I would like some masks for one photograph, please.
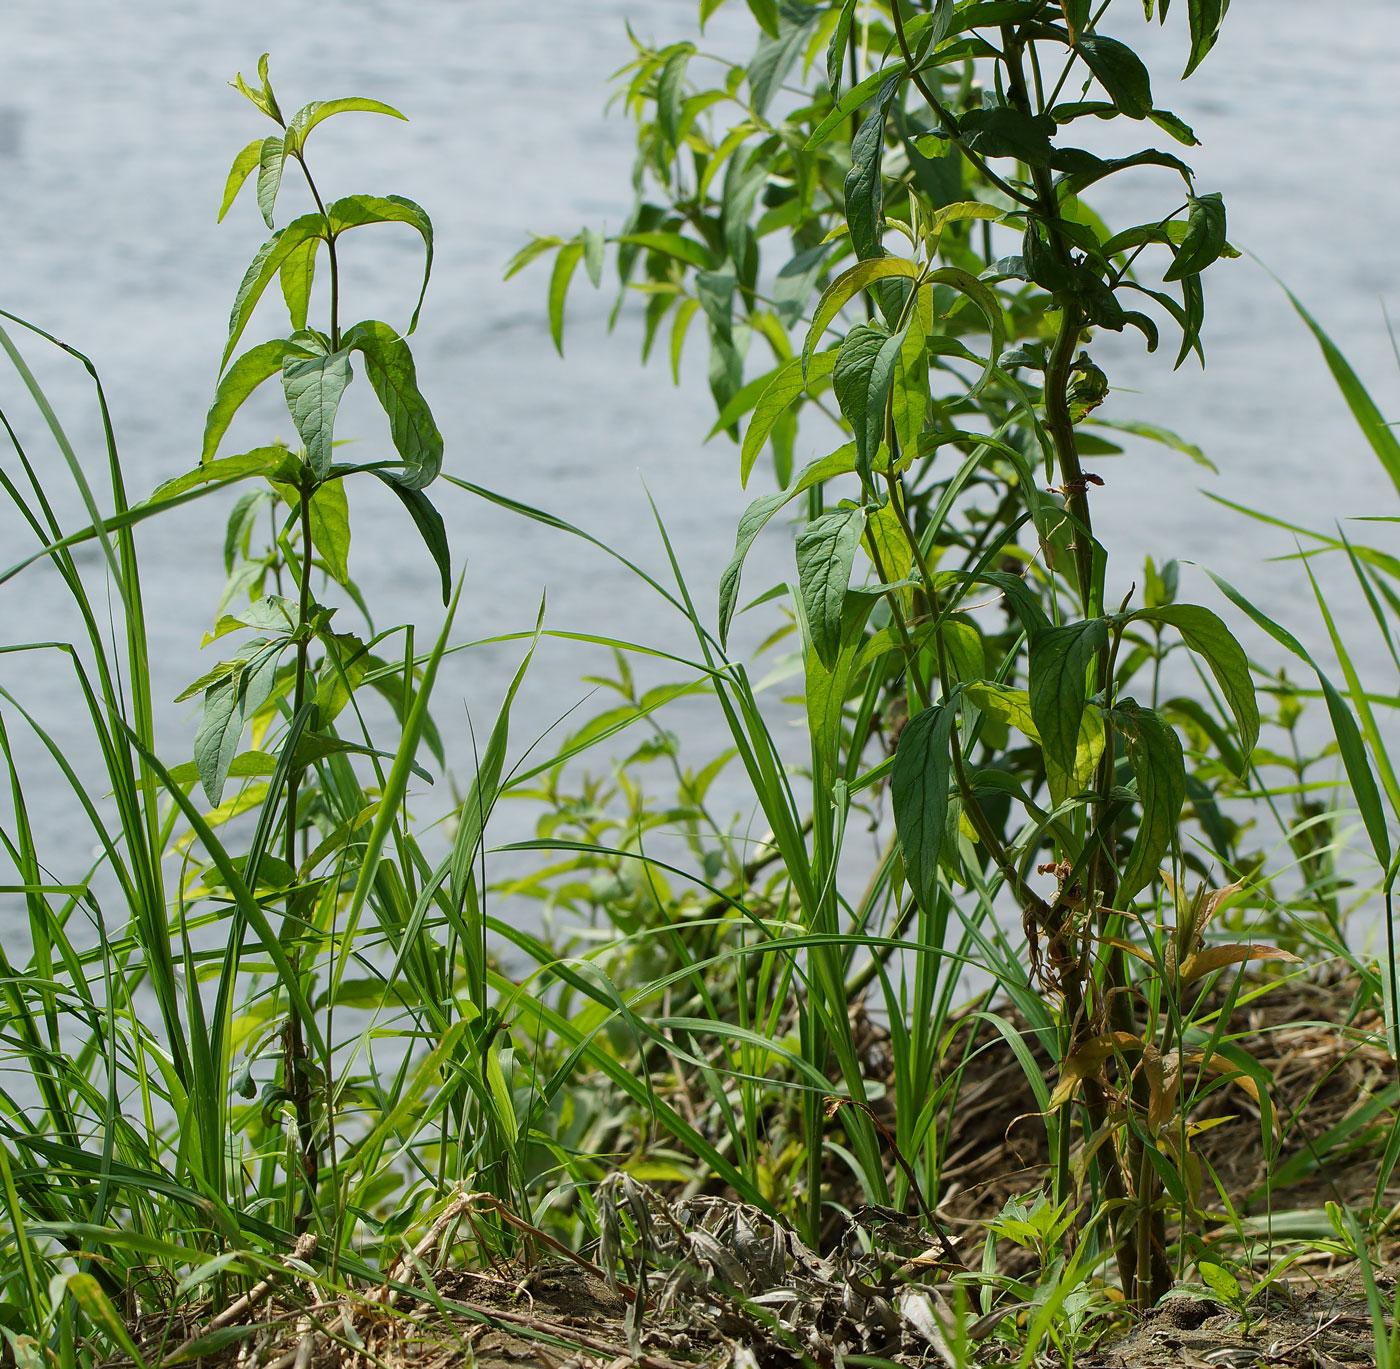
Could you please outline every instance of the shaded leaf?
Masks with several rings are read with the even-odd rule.
[[[865,510],[857,506],[830,510],[808,524],[797,538],[796,553],[800,587],[813,646],[823,664],[829,668],[834,663],[841,641],[842,607],[849,584],[851,568],[865,526]]]
[[[1222,197],[1218,192],[1191,198],[1187,229],[1172,264],[1163,276],[1164,281],[1173,282],[1201,272],[1219,258],[1226,246],[1226,212]]]
[[[303,359],[288,355],[283,364],[283,385],[289,411],[305,445],[307,462],[317,480],[325,480],[333,461],[332,448],[335,416],[342,394],[353,377],[347,348],[325,356],[316,356]]]
[[[1113,711],[1114,722],[1123,736],[1136,781],[1141,812],[1138,830],[1120,877],[1116,906],[1123,907],[1155,878],[1175,836],[1185,798],[1185,768],[1179,739],[1173,728],[1150,709],[1140,708],[1131,700],[1123,700]]]
[[[405,466],[397,481],[405,488],[423,489],[437,477],[442,466],[443,440],[417,384],[415,365],[408,343],[391,326],[378,320],[359,323],[345,335],[345,350],[358,350],[365,358],[366,374],[388,419],[393,443]]]
[[[443,603],[447,604],[451,597],[450,548],[441,515],[422,490],[405,486],[390,472],[378,470],[370,471],[391,489],[405,506],[440,572]]]
[[[928,707],[910,720],[901,734],[891,773],[891,802],[909,885],[924,912],[931,912],[935,906],[940,852],[944,839],[948,806],[951,734],[957,711],[950,703]]]
[[[1032,714],[1040,735],[1047,778],[1053,802],[1057,805],[1071,796],[1071,779],[1076,773],[1080,731],[1087,695],[1087,673],[1098,652],[1107,648],[1107,626],[1100,618],[1070,625],[1042,629],[1031,636],[1029,660],[1029,696]]]
[[[1136,53],[1124,43],[1101,34],[1085,34],[1076,42],[1075,47],[1117,108],[1131,119],[1144,119],[1151,113],[1153,104],[1148,70]]]

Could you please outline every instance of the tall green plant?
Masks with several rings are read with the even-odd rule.
[[[1097,416],[1110,385],[1090,350],[1098,330],[1136,330],[1154,352],[1163,320],[1179,332],[1176,366],[1201,349],[1202,273],[1230,249],[1221,195],[1200,191],[1182,156],[1155,146],[1107,160],[1074,141],[1085,120],[1144,125],[1189,148],[1194,133],[1154,99],[1149,71],[1129,44],[1106,30],[1112,5],[1065,0],[775,1],[749,4],[761,31],[746,66],[710,55],[688,40],[657,50],[637,41],[621,100],[638,125],[637,203],[621,234],[536,239],[509,264],[508,275],[550,251],[549,323],[561,350],[566,293],[581,261],[597,286],[611,240],[621,286],[645,299],[644,360],[669,317],[671,364],[678,369],[691,323],[704,319],[719,432],[735,441],[745,484],[766,447],[780,488],[749,506],[719,590],[717,650],[739,611],[743,561],[764,526],[787,508],[800,516],[789,610],[803,660],[813,808],[805,821],[759,747],[749,765],[791,882],[792,914],[809,934],[802,1053],[860,1102],[866,1089],[842,1005],[844,968],[832,942],[850,924],[836,875],[850,802],[861,791],[888,792],[898,836],[886,852],[888,913],[896,932],[912,926],[927,1006],[947,930],[973,890],[1024,917],[1031,972],[1007,956],[996,972],[1021,1001],[1042,993],[1057,1007],[1047,1032],[1061,1071],[1050,1120],[1058,1201],[1076,1185],[1071,1136],[1080,1128],[1111,1212],[1123,1289],[1144,1303],[1168,1286],[1163,1183],[1188,1218],[1200,1183],[1178,1107],[1188,989],[1205,973],[1269,951],[1203,946],[1214,897],[1162,910],[1161,866],[1206,871],[1181,825],[1194,816],[1207,854],[1238,860],[1218,799],[1244,784],[1260,721],[1246,655],[1215,612],[1176,601],[1175,566],[1138,575],[1112,572],[1095,526],[1089,457],[1121,449],[1107,437],[1122,429],[1200,455],[1172,433]],[[1179,183],[1151,221],[1112,231],[1082,197],[1103,180],[1146,166]],[[1160,662],[1180,644],[1205,668],[1208,704],[1159,697]],[[826,1117],[816,1097],[805,1108],[809,1226],[820,1226]],[[857,1107],[842,1116],[869,1192],[886,1188],[879,1142]],[[1215,42],[1226,4],[1188,6],[1189,76]],[[826,424],[840,428],[835,449],[795,474],[795,449]],[[925,1079],[936,1050],[909,1021],[910,1048]],[[747,691],[741,671],[717,658],[720,690]],[[1210,1065],[1219,1032],[1194,1042],[1193,1062]],[[911,1155],[923,1144],[912,1115],[897,1141]],[[1146,17],[1167,23],[1168,4],[1147,2]],[[875,750],[879,735],[898,742],[892,758]]]

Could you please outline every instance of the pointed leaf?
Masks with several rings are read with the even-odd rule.
[[[713,270],[717,264],[713,253],[701,243],[677,233],[656,231],[625,234],[614,240],[620,244],[638,246],[670,256],[689,265],[706,270]]]
[[[367,376],[389,420],[393,444],[406,465],[397,482],[408,489],[423,489],[437,477],[442,466],[443,440],[430,411],[417,386],[414,361],[407,342],[385,322],[371,321],[358,324],[344,336],[346,349],[360,351],[365,358]]]
[[[1087,673],[1097,653],[1107,647],[1107,627],[1103,620],[1095,619],[1071,625],[1041,629],[1032,636],[1030,645],[1029,694],[1032,714],[1041,738],[1043,756],[1053,804],[1059,804],[1072,795],[1071,784],[1079,769],[1077,762],[1079,740],[1087,693]]]
[[[1138,831],[1121,875],[1115,905],[1122,908],[1158,875],[1159,868],[1175,837],[1185,797],[1185,769],[1180,742],[1173,728],[1150,709],[1140,708],[1130,700],[1124,700],[1114,709],[1113,718],[1124,739],[1136,781],[1141,812]]]
[[[1124,43],[1100,34],[1085,34],[1076,42],[1075,47],[1117,108],[1132,119],[1144,119],[1151,113],[1153,102],[1148,70],[1136,53]]]
[[[333,461],[332,448],[335,416],[342,394],[353,377],[347,348],[331,354],[301,359],[288,356],[283,365],[283,383],[288,408],[305,445],[308,463],[317,480],[325,480]]]
[[[833,388],[842,412],[852,427],[856,444],[856,465],[863,482],[868,483],[873,461],[885,434],[886,409],[896,364],[905,336],[904,330],[892,336],[874,327],[862,325],[852,329],[840,348],[832,374]]]
[[[304,106],[293,116],[287,128],[286,139],[288,153],[299,151],[304,147],[307,136],[312,129],[325,120],[337,114],[347,112],[367,112],[379,114],[407,121],[407,117],[395,108],[376,100],[360,97],[344,97],[327,101],[312,102]]]
[[[1226,211],[1222,197],[1218,192],[1191,198],[1187,228],[1173,262],[1163,276],[1164,281],[1173,282],[1198,274],[1219,258],[1226,246]]]
[[[248,475],[272,473],[289,460],[290,454],[285,447],[271,446],[254,449],[249,452],[205,462],[193,470],[162,483],[144,503],[150,505],[162,503],[202,484],[231,481]]]
[[[1253,960],[1273,960],[1299,962],[1300,957],[1279,947],[1265,944],[1233,944],[1208,947],[1187,957],[1180,967],[1180,984],[1184,988],[1206,975],[1227,965],[1238,964]]]
[[[819,10],[788,1],[779,7],[775,5],[775,0],[749,0],[750,7],[765,30],[747,71],[752,109],[761,117],[797,59],[807,39],[809,29],[819,16]],[[771,25],[775,16],[777,20],[776,28]]]
[[[883,255],[882,241],[883,199],[881,177],[885,123],[890,105],[904,78],[902,70],[887,79],[878,92],[872,110],[862,123],[851,143],[851,166],[844,183],[845,215],[853,248],[862,260],[877,258]]]
[[[1229,4],[1229,0],[1188,0],[1188,10],[1191,44],[1188,60],[1182,79],[1190,76],[1215,44]]]
[[[836,101],[839,97],[847,46],[853,23],[857,0],[843,0],[836,26],[829,41],[826,58],[827,82],[832,99]]]
[[[249,350],[239,357],[220,379],[215,396],[207,415],[200,458],[202,463],[212,459],[235,413],[252,392],[267,379],[281,371],[287,358],[305,359],[307,354],[304,348],[285,340],[272,340]]]
[[[301,330],[306,327],[308,307],[314,281],[317,252],[322,239],[313,237],[293,250],[283,261],[279,270],[280,283],[293,330]]]
[[[234,202],[249,174],[259,166],[264,139],[253,139],[235,158],[227,178],[223,197],[217,221],[221,222]]]
[[[247,270],[237,292],[230,318],[229,336],[221,361],[221,369],[227,365],[253,311],[267,285],[290,254],[309,239],[322,236],[325,230],[325,219],[319,214],[310,214],[298,218],[276,233],[261,246]]]
[[[744,437],[741,458],[741,485],[746,486],[748,477],[757,458],[778,419],[807,387],[830,374],[837,361],[837,352],[823,352],[813,358],[804,379],[802,359],[793,358],[775,371],[754,408],[753,415]]]
[[[900,736],[891,772],[891,802],[909,885],[923,911],[931,913],[935,905],[940,853],[944,839],[948,806],[951,734],[956,718],[956,707],[946,704],[927,707],[908,722]]]
[[[804,370],[808,368],[820,338],[843,307],[862,290],[878,280],[900,277],[913,280],[919,276],[920,269],[916,262],[903,258],[885,257],[862,262],[845,271],[827,289],[820,300],[805,342],[802,357]]]
[[[422,490],[405,487],[389,472],[373,469],[372,474],[389,486],[405,506],[440,572],[443,601],[446,605],[451,599],[450,549],[442,517]]]
[[[274,134],[263,141],[260,153],[257,197],[259,208],[269,230],[274,227],[273,212],[286,157],[283,138]]]
[[[559,250],[552,273],[549,289],[548,308],[551,335],[558,354],[563,355],[563,334],[565,301],[570,282],[583,253],[583,244],[579,240],[565,244]]]
[[[353,228],[369,224],[390,223],[403,223],[415,229],[423,240],[425,251],[425,268],[419,296],[406,332],[412,334],[417,325],[432,268],[434,249],[432,223],[426,212],[415,202],[396,195],[385,196],[353,195],[336,201],[328,207],[327,213],[332,233],[338,235]]]
[[[830,669],[835,660],[841,643],[843,604],[849,584],[852,564],[864,530],[865,512],[862,507],[833,509],[809,523],[797,539],[796,554],[800,586],[813,646],[821,662]]]

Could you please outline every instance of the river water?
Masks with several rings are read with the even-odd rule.
[[[630,208],[631,125],[603,111],[606,76],[630,56],[623,20],[660,42],[690,32],[695,0],[308,0],[296,5],[196,0],[113,7],[94,0],[28,0],[0,18],[0,304],[89,353],[105,379],[131,491],[138,494],[195,464],[233,292],[264,231],[249,196],[214,225],[229,160],[265,123],[225,82],[268,50],[282,107],[345,94],[369,95],[404,110],[410,124],[350,115],[315,132],[315,169],[330,193],[402,193],[426,205],[436,224],[438,258],[414,352],[455,473],[561,514],[666,577],[648,498],[654,499],[706,613],[748,495],[738,489],[736,450],[724,439],[701,445],[713,415],[698,345],[675,389],[661,358],[640,370],[635,316],[605,332],[607,298],[576,282],[563,361],[552,353],[544,321],[545,266],[503,283],[502,265],[532,230],[569,236],[584,224],[617,228]],[[1264,266],[1290,284],[1343,346],[1387,413],[1400,390],[1381,307],[1396,306],[1400,249],[1400,11],[1391,0],[1357,0],[1324,10],[1309,0],[1237,0],[1220,44],[1193,81],[1177,87],[1184,14],[1146,40],[1159,102],[1189,121],[1205,145],[1188,153],[1201,189],[1225,192],[1233,242],[1256,255],[1215,267],[1208,276],[1207,371],[1144,357],[1135,338],[1104,348],[1115,392],[1105,415],[1165,422],[1202,446],[1220,468],[1215,476],[1155,447],[1100,465],[1095,514],[1115,554],[1192,559],[1226,575],[1314,646],[1325,640],[1296,568],[1267,561],[1293,549],[1288,534],[1244,522],[1202,490],[1324,529],[1340,518],[1395,513],[1396,500],[1334,390],[1311,340]],[[438,495],[467,575],[454,641],[528,629],[546,592],[548,625],[690,651],[689,628],[625,571],[587,547],[442,488]],[[207,508],[197,504],[143,531],[159,698],[169,699],[211,663],[196,650],[224,578]],[[435,571],[400,510],[377,488],[352,491],[356,534],[351,563],[381,623],[413,616],[425,637],[440,620]],[[420,251],[410,234],[387,230],[347,241],[347,311],[404,323],[416,293]],[[471,775],[468,718],[483,737],[521,647],[485,647],[456,656],[438,689],[438,712],[460,778]],[[601,661],[573,644],[544,646],[517,704],[514,753],[589,691],[576,681]],[[81,762],[86,733],[58,659],[0,657],[0,678]],[[5,640],[49,639],[75,630],[55,576],[38,571],[0,588]],[[99,436],[82,372],[24,345],[94,472]],[[91,847],[60,784],[38,781],[27,796],[56,870],[74,866]],[[1146,176],[1095,200],[1116,227],[1161,214],[1167,181]],[[241,416],[223,450],[243,450],[291,428],[273,390]],[[693,765],[724,745],[716,712],[696,702],[673,715]],[[756,547],[745,582],[755,592],[792,575],[790,541],[776,528]],[[739,54],[751,24],[741,0],[731,0],[709,26],[714,47]],[[336,432],[381,441],[364,382],[350,391]],[[1354,595],[1341,612],[1381,684],[1381,650]],[[176,760],[186,753],[193,717],[172,705],[162,721]],[[8,562],[30,545],[8,512],[0,521]],[[529,822],[523,808],[505,813],[497,837],[521,837]],[[1142,34],[1135,6],[1123,0],[1122,32],[1135,41]],[[21,412],[18,386],[6,373],[0,391],[7,412]],[[1188,573],[1187,590],[1219,608],[1216,591]],[[1371,524],[1362,535],[1393,545],[1391,527]],[[58,498],[71,527],[81,518],[75,499]],[[35,445],[57,485],[58,457]]]

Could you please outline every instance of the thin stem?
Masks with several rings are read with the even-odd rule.
[[[299,151],[296,155],[318,210],[325,221],[330,275],[330,351],[338,351],[340,344],[339,311],[339,279],[336,236],[324,204],[305,161]]]

